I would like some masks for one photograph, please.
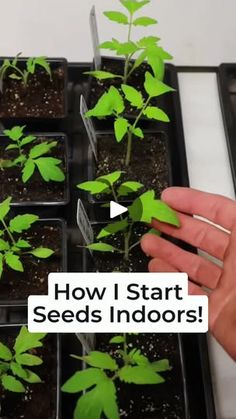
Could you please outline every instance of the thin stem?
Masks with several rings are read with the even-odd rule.
[[[134,248],[140,244],[140,240],[134,244],[129,248],[129,252]]]
[[[124,260],[128,261],[129,259],[130,243],[131,236],[132,230],[132,223],[129,227],[128,231],[124,234]]]
[[[7,226],[4,220],[5,219],[1,219],[2,225],[3,223],[4,228],[8,235],[14,245],[16,244],[16,241],[15,241],[13,236]]]
[[[130,54],[126,55],[125,67],[124,72],[124,76],[123,81],[125,85],[127,83],[129,67],[130,59],[131,56],[129,55]],[[127,42],[130,42],[131,38],[131,34],[133,21],[133,15],[134,14],[130,13],[130,18],[128,34],[128,38]]]

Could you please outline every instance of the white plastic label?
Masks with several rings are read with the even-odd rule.
[[[91,118],[86,118],[86,114],[88,110],[86,102],[83,96],[84,95],[81,95],[80,102],[80,114],[84,124],[89,140],[94,156],[97,162],[97,138],[96,134]]]
[[[95,6],[93,6],[90,13],[90,27],[92,39],[94,55],[94,63],[96,71],[101,69],[101,56],[99,46],[100,45],[98,32],[98,28],[97,23]]]
[[[93,242],[94,240],[94,236],[92,227],[84,207],[82,203],[81,199],[78,200],[77,209],[77,223],[83,237],[87,245]]]
[[[86,334],[76,333],[77,338],[78,338],[82,345],[85,352],[88,353],[94,350],[95,348],[95,334],[89,334],[91,333]]]

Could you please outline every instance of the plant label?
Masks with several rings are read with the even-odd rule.
[[[86,115],[86,114],[88,111],[87,105],[83,95],[81,95],[80,102],[80,114],[84,124],[89,140],[94,156],[97,162],[97,138],[96,134],[91,118],[87,118]]]
[[[101,68],[101,57],[99,45],[100,45],[98,32],[98,28],[97,23],[95,6],[93,6],[90,13],[90,28],[91,32],[92,40],[94,55],[94,60],[95,70],[100,70]]]
[[[82,333],[76,333],[77,338],[78,338],[82,345],[85,352],[88,353],[94,350],[95,350],[95,334],[91,333],[86,334]]]
[[[94,236],[92,227],[82,202],[79,198],[77,206],[77,223],[84,240],[87,245],[93,242],[94,240]]]

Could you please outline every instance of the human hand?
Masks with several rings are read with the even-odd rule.
[[[165,190],[162,195],[162,199],[177,211],[181,225],[179,229],[157,221],[153,221],[153,227],[168,235],[181,240],[204,251],[223,262],[222,267],[203,257],[186,251],[161,237],[149,234],[144,236],[141,243],[142,248],[145,253],[153,258],[149,264],[149,272],[186,272],[189,277],[189,294],[196,295],[209,295],[209,328],[211,332],[232,358],[236,361],[236,202],[222,196],[198,191],[193,189],[172,187]],[[197,215],[205,218],[230,232],[225,232],[214,226],[201,220],[193,218],[192,215]]]

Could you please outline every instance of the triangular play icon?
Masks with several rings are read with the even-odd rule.
[[[111,219],[116,217],[128,211],[129,210],[125,207],[113,201],[110,201],[110,217]]]

